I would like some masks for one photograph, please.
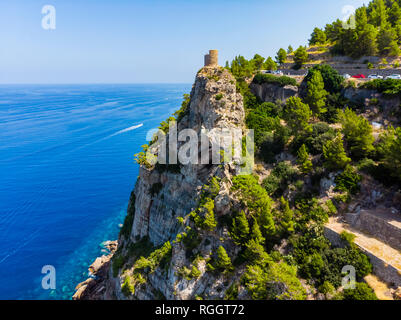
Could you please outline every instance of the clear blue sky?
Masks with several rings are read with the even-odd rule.
[[[281,47],[287,48],[290,43],[294,47],[307,43],[314,26],[321,26],[343,16],[342,9],[345,5],[359,6],[370,1],[356,0],[202,0],[171,0],[165,1],[143,0],[0,0],[0,83],[158,83],[192,83],[196,71],[203,65],[203,55],[209,49],[219,49],[221,65],[240,53],[250,59],[256,52],[266,57],[272,55]],[[56,7],[56,30],[44,30],[41,26],[42,15],[41,10],[46,3]]]

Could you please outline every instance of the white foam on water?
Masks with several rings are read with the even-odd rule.
[[[141,123],[141,124],[129,127],[125,129],[119,131],[109,136],[110,137],[118,135],[122,133],[128,132],[134,130],[143,126],[143,123]]]

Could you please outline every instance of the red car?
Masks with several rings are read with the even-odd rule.
[[[357,75],[353,75],[352,78],[361,78],[365,79],[367,77],[365,75],[361,74],[355,74]]]

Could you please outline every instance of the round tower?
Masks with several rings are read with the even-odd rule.
[[[209,50],[209,54],[206,54],[205,57],[205,61],[204,59],[205,65],[207,67],[211,66],[209,67],[217,66],[218,64],[218,50]]]

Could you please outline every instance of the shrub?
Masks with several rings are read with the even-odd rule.
[[[127,297],[135,293],[135,288],[131,281],[130,277],[128,276],[126,276],[122,286],[121,289],[124,295]]]
[[[333,215],[337,213],[337,209],[335,205],[333,204],[332,200],[328,199],[330,200],[325,201],[327,202],[325,203],[328,209],[328,213],[331,215]]]
[[[182,241],[186,249],[186,257],[189,258],[193,256],[193,250],[199,246],[202,241],[197,232],[191,229],[190,231],[186,233],[186,235],[183,239]]]
[[[216,95],[215,98],[217,101],[221,100],[223,98],[223,94],[221,93],[220,93]]]
[[[376,163],[374,160],[367,158],[363,158],[357,165],[357,167],[359,171],[367,173],[367,174],[374,175],[374,173],[376,169]]]
[[[271,263],[267,269],[257,265],[248,266],[243,278],[247,289],[253,300],[264,300],[268,299],[281,300],[304,300],[306,297],[306,293],[299,280],[296,275],[296,268],[285,263],[281,262],[282,263]]]
[[[270,174],[266,179],[264,179],[262,184],[265,189],[269,195],[274,195],[280,188],[281,183],[281,179],[274,175]]]
[[[193,279],[195,279],[199,278],[200,274],[201,276],[201,272],[196,266],[192,266],[191,273],[192,274],[190,274]]]
[[[117,254],[119,255],[114,256],[112,260],[112,265],[113,277],[117,277],[119,272],[119,271],[123,265],[125,261],[124,256],[121,254]]]
[[[342,90],[344,81],[344,79],[338,72],[338,71],[333,68],[329,65],[325,64],[320,64],[322,65],[317,65],[313,67],[309,70],[308,74],[305,78],[305,81],[309,82],[317,71],[321,74],[324,84],[324,88],[327,92],[332,93],[338,93]]]
[[[347,243],[350,247],[354,245],[354,241],[356,236],[353,234],[346,231],[344,231],[340,234],[340,238]]]
[[[160,266],[162,268],[170,263],[172,251],[171,243],[168,240],[163,246],[158,249],[154,251],[146,258],[142,257],[135,262],[134,267],[134,272],[136,271],[148,269],[149,273],[153,273],[156,269],[156,268]]]
[[[214,210],[214,200],[210,199],[211,198],[206,198],[196,211],[193,211],[191,214],[196,226],[204,230],[210,231],[214,230],[217,225],[217,223],[215,219]]]
[[[348,192],[352,194],[356,194],[359,190],[360,189],[360,185],[359,184],[362,178],[361,177],[353,166],[349,165],[347,165],[344,171],[335,178],[335,181],[336,185],[335,190],[340,191],[344,191]]]
[[[148,154],[149,149],[149,145],[145,144],[146,145],[142,145],[142,151],[134,155],[134,160],[139,164],[144,166],[149,169],[152,168],[153,165],[152,164],[155,159],[154,158],[150,153]]]
[[[308,151],[313,155],[317,155],[323,153],[323,147],[327,142],[335,139],[336,135],[335,130],[331,128],[327,123],[319,122],[311,125],[311,130],[307,131],[302,134],[295,137],[290,147],[293,153],[297,152],[302,146],[304,143]]]
[[[354,289],[350,288],[343,291],[343,299],[346,300],[378,300],[377,296],[376,295],[372,289],[365,283],[364,283],[358,282],[360,283],[356,283],[356,287]]]
[[[370,154],[374,149],[373,145],[374,139],[372,132],[372,128],[368,121],[363,117],[358,115],[350,109],[347,108],[339,113],[339,119],[343,126],[342,131],[344,135],[345,140],[347,143],[347,148],[349,149],[351,156],[360,159]]]
[[[366,82],[360,87],[372,90],[376,90],[381,93],[388,96],[393,96],[400,95],[401,93],[401,81],[396,79],[375,79],[371,81]]]
[[[275,84],[280,86],[283,87],[287,85],[296,86],[298,85],[295,79],[287,76],[277,76],[270,74],[262,74],[260,73],[254,76],[253,82],[257,84],[261,84],[268,83]]]
[[[274,130],[280,126],[280,119],[276,116],[272,117],[269,113],[265,112],[268,111],[262,107],[264,106],[262,105],[253,110],[247,114],[246,119],[246,123],[248,128],[254,130],[254,135],[255,143],[258,147],[261,143],[266,132],[270,132]]]
[[[304,234],[290,238],[290,242],[294,249],[292,253],[299,266],[301,275],[308,279],[312,277],[317,286],[322,285],[325,281],[329,281],[333,286],[337,288],[341,285],[342,279],[341,269],[346,265],[351,265],[355,267],[357,280],[361,279],[368,274],[372,272],[372,267],[367,256],[354,246],[343,248],[331,248],[330,244],[327,239],[323,236],[323,225],[314,227],[309,224]]]
[[[238,300],[238,294],[239,292],[238,287],[239,287],[237,283],[233,283],[226,291],[225,295],[224,300]]]
[[[284,150],[285,146],[289,139],[290,135],[290,130],[286,127],[279,125],[276,130],[272,133],[265,133],[261,139],[260,146],[258,152],[258,156],[266,163],[275,163],[275,156],[282,152]]]
[[[263,186],[266,190],[269,195],[273,195],[280,196],[285,190],[290,182],[294,181],[297,175],[296,170],[292,166],[287,163],[283,161],[277,164],[274,168],[270,174],[262,183]]]
[[[324,294],[326,295],[329,294],[333,294],[335,292],[335,288],[334,287],[329,281],[325,281],[319,288],[319,291]]]

